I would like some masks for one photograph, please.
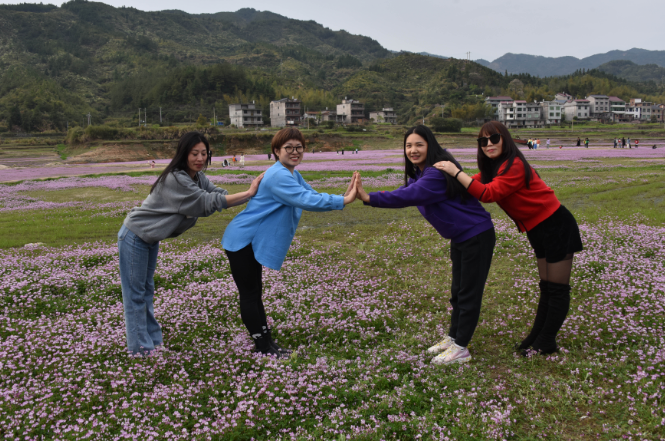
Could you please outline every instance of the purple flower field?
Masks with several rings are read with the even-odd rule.
[[[425,225],[393,225],[371,245],[360,248],[361,238],[352,233],[349,240],[358,250],[344,259],[334,258],[346,244],[319,246],[296,239],[282,272],[265,270],[265,301],[280,343],[297,349],[297,355],[286,363],[256,357],[239,317],[236,291],[223,251],[217,243],[191,247],[185,239],[163,244],[157,271],[156,313],[165,330],[165,348],[146,358],[131,358],[124,354],[124,330],[116,248],[113,243],[0,251],[0,289],[3,293],[0,320],[1,425],[6,439],[261,439],[417,439],[457,439],[471,434],[480,439],[508,439],[526,431],[537,438],[552,435],[552,412],[563,403],[574,403],[581,417],[604,419],[621,412],[628,427],[603,423],[601,437],[609,439],[628,432],[637,439],[651,439],[663,430],[665,414],[660,403],[664,388],[665,362],[663,319],[665,300],[663,227],[629,226],[611,221],[595,226],[581,225],[586,250],[578,256],[574,273],[573,307],[560,336],[562,353],[542,359],[521,359],[507,348],[526,332],[536,303],[536,279],[525,239],[510,223],[498,221],[497,258],[513,261],[514,278],[507,282],[496,270],[490,275],[487,297],[500,302],[498,311],[484,313],[474,340],[478,348],[469,366],[438,368],[431,366],[424,350],[445,332],[445,284],[449,282],[448,260],[441,254],[442,240]],[[442,262],[416,286],[404,280],[423,277],[400,263],[407,257],[415,262],[434,259]],[[399,239],[403,229],[417,230],[427,241],[415,249]],[[544,365],[553,376],[540,376]]]
[[[400,170],[403,163],[402,150],[364,150],[355,155],[346,150],[345,155],[338,155],[333,152],[316,153],[306,152],[304,161],[298,168],[302,171],[344,171],[348,170],[373,171],[382,171],[388,168]],[[535,161],[534,167],[539,168],[554,167],[537,163],[541,161],[560,161],[572,164],[582,164],[597,160],[624,158],[631,160],[665,161],[665,149],[661,148],[654,150],[642,147],[635,149],[589,148],[568,147],[560,150],[554,147],[550,149],[529,150],[523,148],[523,152],[529,161]],[[5,182],[106,173],[123,173],[151,170],[145,161],[134,162],[93,164],[75,164],[56,166],[38,166],[26,168],[8,168],[0,169],[0,182]],[[265,171],[273,162],[267,160],[267,155],[246,155],[244,171]],[[475,169],[476,159],[476,149],[453,148],[448,150],[466,167]],[[238,164],[228,169],[221,167],[221,160],[231,158],[230,156],[218,157],[214,156],[211,171],[244,169]],[[170,162],[169,160],[155,160],[160,167]]]
[[[116,243],[111,233],[100,242],[68,240],[60,248],[26,241],[0,251],[0,435],[10,440],[192,440],[234,439],[238,440],[567,439],[665,439],[665,223],[648,218],[639,207],[660,205],[665,151],[566,148],[523,152],[572,210],[619,199],[594,220],[578,217],[585,250],[574,257],[571,310],[558,338],[561,351],[553,356],[522,358],[511,347],[528,332],[538,300],[538,274],[529,241],[497,210],[491,211],[497,233],[497,245],[484,296],[480,322],[469,348],[474,359],[466,366],[433,366],[425,350],[445,335],[449,325],[449,289],[451,281],[449,246],[414,210],[370,209],[357,202],[336,213],[305,213],[282,271],[264,270],[264,299],[270,323],[280,344],[297,350],[290,361],[257,357],[240,318],[236,288],[219,241],[227,223],[241,207],[215,214],[181,237],[161,242],[156,277],[155,312],[164,329],[165,347],[144,358],[127,356]],[[0,226],[34,221],[38,228],[55,225],[60,236],[98,229],[115,232],[128,210],[140,203],[156,176],[116,175],[0,184]],[[302,171],[394,170],[362,181],[368,189],[393,188],[403,184],[400,151],[364,151],[357,155],[307,154]],[[217,186],[248,185],[256,174],[227,173],[216,167],[208,176]],[[319,175],[308,182],[321,191],[340,192],[348,183],[348,177]],[[451,149],[460,162],[473,171],[475,150]],[[247,171],[262,171],[272,163],[260,156],[247,158]],[[73,198],[77,191],[93,194],[87,198]],[[634,167],[622,172],[620,163]]]

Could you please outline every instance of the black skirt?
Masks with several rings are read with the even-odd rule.
[[[578,225],[571,212],[561,205],[553,214],[535,227],[526,233],[532,247],[538,259],[545,258],[547,263],[555,263],[564,260],[566,256],[583,250],[583,246],[580,235]]]

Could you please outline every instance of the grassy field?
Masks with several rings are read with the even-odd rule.
[[[665,286],[662,276],[665,264],[665,177],[663,164],[619,166],[613,158],[592,165],[581,163],[538,171],[580,222],[585,248],[575,259],[571,312],[558,339],[563,351],[550,357],[521,358],[511,349],[528,331],[537,303],[537,272],[528,241],[495,205],[486,205],[496,223],[498,240],[479,325],[470,346],[473,361],[465,366],[434,367],[424,350],[445,335],[449,323],[450,247],[422,218],[415,208],[396,210],[374,209],[355,203],[336,213],[305,213],[282,271],[265,270],[265,304],[279,343],[298,350],[291,360],[282,363],[256,357],[240,320],[235,288],[219,241],[227,224],[243,207],[237,207],[204,219],[182,237],[162,242],[156,278],[156,313],[164,329],[166,349],[144,359],[126,356],[115,237],[126,211],[147,194],[147,183],[113,188],[103,185],[24,193],[44,204],[44,209],[0,211],[0,312],[1,394],[0,435],[8,439],[121,439],[324,439],[328,440],[431,439],[665,439],[665,412],[661,403],[665,385]],[[304,177],[313,183],[350,173],[310,172]],[[247,184],[226,186],[231,193],[246,189]],[[386,172],[367,173],[367,178],[381,178]],[[48,204],[75,204],[50,209]],[[320,191],[344,191],[320,186]],[[46,246],[23,246],[42,241]]]

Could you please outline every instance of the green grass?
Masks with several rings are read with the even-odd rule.
[[[569,352],[553,360],[537,357],[526,360],[515,356],[510,346],[528,329],[535,299],[536,266],[524,237],[513,230],[500,232],[484,296],[481,320],[471,344],[474,360],[464,369],[457,366],[437,368],[420,364],[420,358],[406,361],[399,357],[419,355],[429,343],[432,327],[447,326],[448,287],[450,282],[449,242],[436,234],[415,208],[399,210],[371,209],[357,202],[338,212],[304,213],[295,238],[299,246],[289,252],[289,259],[299,258],[301,262],[280,273],[279,289],[305,289],[296,270],[309,263],[335,268],[337,277],[383,280],[379,296],[388,307],[408,297],[402,308],[369,324],[373,332],[321,330],[313,337],[300,333],[280,334],[280,341],[290,347],[306,347],[284,366],[303,373],[322,361],[343,364],[348,382],[342,389],[330,390],[329,412],[344,407],[368,422],[374,417],[382,425],[379,434],[356,437],[363,440],[414,439],[434,424],[447,426],[446,434],[453,439],[488,439],[484,431],[491,422],[483,421],[477,411],[486,409],[478,402],[512,403],[510,434],[499,438],[532,440],[541,439],[628,439],[639,431],[639,439],[658,439],[665,436],[659,395],[662,391],[662,379],[632,384],[628,381],[636,374],[642,341],[613,346],[608,333],[601,333],[597,340],[587,335],[598,330],[582,323],[578,336],[570,336],[562,343]],[[585,227],[601,227],[608,216],[633,228],[639,223],[665,226],[665,177],[662,164],[631,167],[556,169],[543,169],[540,174]],[[113,244],[124,215],[92,217],[97,211],[75,208],[0,213],[0,248],[19,247],[26,243],[41,242],[54,247],[98,241]],[[82,279],[69,290],[46,292],[42,301],[12,310],[12,321],[33,313],[45,318],[70,315],[73,322],[81,311],[118,304],[118,286],[97,292]],[[165,250],[191,250],[189,260],[202,245],[219,241],[228,223],[244,207],[236,207],[200,220],[183,238],[165,241]],[[219,338],[219,322],[228,333],[228,326],[241,326],[238,316],[216,317],[217,309],[210,309],[210,325],[192,321],[184,333],[166,321],[164,326],[169,349],[178,354],[194,342]],[[173,357],[146,368],[143,361],[121,359],[111,354],[107,360],[116,368],[135,369],[138,380],[126,393],[128,399],[152,392],[156,384],[169,385],[177,381],[167,372]],[[122,192],[99,188],[74,189],[33,194],[44,201],[96,203],[140,200],[147,194],[148,186],[136,186],[136,192]],[[229,277],[206,258],[173,271],[170,279],[157,279],[158,288],[170,289],[206,283]],[[606,263],[598,261],[575,267],[573,305],[592,318],[596,307],[592,301],[597,294],[589,279],[603,273]],[[205,416],[211,414],[208,399],[232,392],[235,385],[222,380],[201,391],[190,404]],[[318,439],[336,439],[317,431],[317,421],[285,415],[281,419],[261,422],[272,428],[306,427]],[[213,364],[200,366],[197,359],[183,366],[192,382],[207,383]],[[309,298],[294,307],[312,320],[329,317]],[[237,359],[238,375],[268,374],[272,368]],[[647,315],[624,314],[626,320],[643,321],[658,329],[662,329],[662,311]],[[92,270],[110,262],[112,255],[85,256],[80,265]],[[266,437],[261,428],[240,426],[234,438]],[[628,404],[612,397],[608,390],[619,385],[635,399]],[[73,420],[91,415],[97,410],[70,406],[66,415]],[[332,176],[349,176],[343,172],[304,172],[306,181]],[[645,258],[657,256],[659,244],[640,243]],[[494,203],[486,206],[495,220],[511,222]],[[388,422],[388,415],[415,415],[423,421]],[[608,363],[600,348],[613,347],[618,359]],[[277,324],[286,320],[285,312],[273,312],[273,304],[266,305]],[[193,314],[201,300],[187,296],[187,310]],[[156,405],[153,411],[160,416],[174,413]],[[228,186],[230,193],[244,190],[247,186]],[[330,417],[323,420],[325,427],[335,427]],[[341,193],[342,188],[321,191]],[[625,307],[635,307],[627,297]],[[220,307],[212,301],[209,308]],[[382,174],[365,172],[365,176]]]

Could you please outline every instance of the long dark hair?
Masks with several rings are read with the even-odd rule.
[[[532,169],[522,153],[518,148],[508,130],[502,123],[495,121],[491,121],[484,124],[481,128],[478,137],[488,137],[494,134],[500,134],[503,142],[502,151],[501,155],[495,159],[491,159],[485,154],[479,144],[477,156],[478,167],[481,173],[481,182],[486,184],[492,181],[495,176],[506,174],[517,157],[523,162],[525,174],[525,183],[527,190],[532,177]],[[506,162],[504,170],[499,174],[497,170]]]
[[[404,155],[405,171],[404,182],[407,187],[409,178],[415,178],[416,174],[416,167],[409,159],[406,154],[406,142],[408,137],[414,133],[422,137],[427,143],[426,167],[430,167],[440,161],[448,161],[452,162],[462,171],[462,167],[457,161],[447,150],[442,148],[436,139],[433,133],[427,126],[422,125],[418,125],[408,129],[404,137]],[[469,196],[463,185],[453,177],[444,172],[440,172],[445,176],[447,185],[446,194],[448,198],[454,198],[460,196],[464,201]]]
[[[182,170],[188,171],[188,156],[193,148],[200,143],[202,143],[206,146],[207,157],[210,157],[210,146],[208,141],[202,133],[195,131],[185,133],[180,139],[175,155],[169,165],[165,168],[151,188],[150,193],[152,193],[158,186],[164,182],[169,173]],[[207,160],[204,165],[203,171],[207,170]]]

